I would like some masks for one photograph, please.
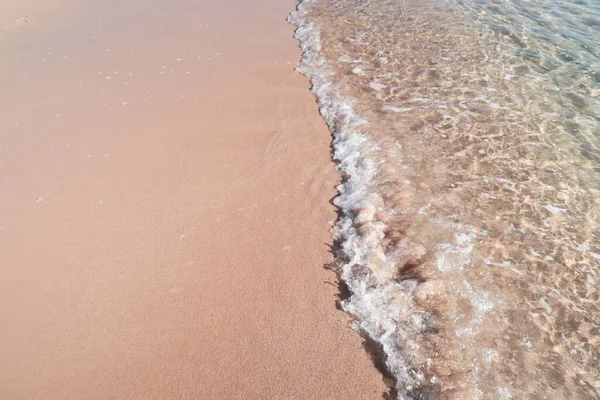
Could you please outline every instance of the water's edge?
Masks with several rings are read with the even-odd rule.
[[[375,218],[375,204],[382,203],[377,194],[368,189],[377,169],[372,154],[375,145],[365,134],[369,129],[368,121],[354,113],[352,101],[342,96],[328,77],[329,64],[321,54],[321,43],[319,29],[305,19],[305,8],[312,0],[300,0],[295,11],[288,16],[288,22],[296,27],[295,38],[300,42],[302,57],[297,71],[308,77],[320,111],[332,135],[332,146],[333,159],[341,176],[341,182],[337,188],[338,194],[333,201],[338,210],[339,216],[333,231],[335,261],[340,282],[349,290],[349,296],[341,301],[341,306],[355,321],[353,326],[367,342],[364,347],[390,387],[389,398],[395,398],[398,394],[398,380],[403,377],[403,387],[411,381],[407,367],[393,362],[399,358],[387,356],[397,352],[387,336],[379,334],[381,321],[364,311],[386,307],[384,300],[373,288],[377,283],[365,260],[371,257],[385,257],[383,252],[377,250],[378,237],[386,227]]]

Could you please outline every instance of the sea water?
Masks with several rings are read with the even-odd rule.
[[[335,203],[342,212],[334,231],[340,275],[351,293],[341,306],[355,318],[355,328],[381,348],[388,375],[393,378],[391,395],[403,399],[600,399],[600,12],[598,0],[304,0],[290,17],[304,53],[299,70],[310,78],[320,109],[332,133],[334,157],[343,178]]]

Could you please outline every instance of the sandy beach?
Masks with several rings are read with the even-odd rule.
[[[211,1],[29,1],[1,0],[0,51],[3,62],[0,83],[0,319],[0,399],[359,399],[380,398],[387,388],[345,313],[335,308],[338,292],[336,275],[323,267],[332,261],[330,229],[337,216],[331,203],[339,177],[330,156],[330,135],[319,113],[307,79],[294,70],[302,54],[285,17],[295,8],[295,0]]]

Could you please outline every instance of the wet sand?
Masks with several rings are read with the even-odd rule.
[[[301,54],[285,19],[296,3],[289,0],[169,2],[155,0],[123,2],[53,2],[52,14],[14,10],[16,21],[3,23],[0,46],[3,63],[0,78],[0,322],[0,399],[157,398],[380,398],[385,386],[344,313],[334,308],[338,290],[334,275],[322,267],[330,261],[330,226],[337,216],[330,203],[338,178],[329,155],[330,136],[320,116],[306,79],[293,70]],[[32,0],[22,4],[39,11]]]

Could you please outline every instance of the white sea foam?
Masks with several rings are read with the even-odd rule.
[[[306,19],[306,8],[313,0],[304,0],[287,20],[298,27],[295,35],[301,44],[303,55],[298,71],[310,78],[313,92],[317,97],[321,112],[334,136],[333,144],[334,158],[339,161],[338,167],[344,181],[338,188],[339,196],[333,201],[343,212],[334,229],[334,238],[340,244],[345,260],[342,270],[342,277],[353,295],[343,303],[343,308],[357,319],[355,326],[358,330],[380,344],[387,356],[387,367],[398,381],[399,398],[407,398],[404,394],[416,387],[425,377],[413,368],[409,359],[412,346],[416,356],[418,345],[412,342],[408,330],[424,330],[432,317],[426,312],[401,315],[400,310],[411,308],[414,300],[413,292],[417,285],[416,281],[406,280],[398,283],[386,275],[384,271],[392,269],[375,267],[391,262],[380,245],[386,224],[377,220],[376,215],[381,209],[383,203],[379,195],[370,189],[377,170],[377,165],[372,156],[376,147],[364,133],[368,122],[354,114],[351,101],[340,94],[329,78],[327,62],[321,54],[320,31]],[[401,321],[403,317],[411,321]]]

